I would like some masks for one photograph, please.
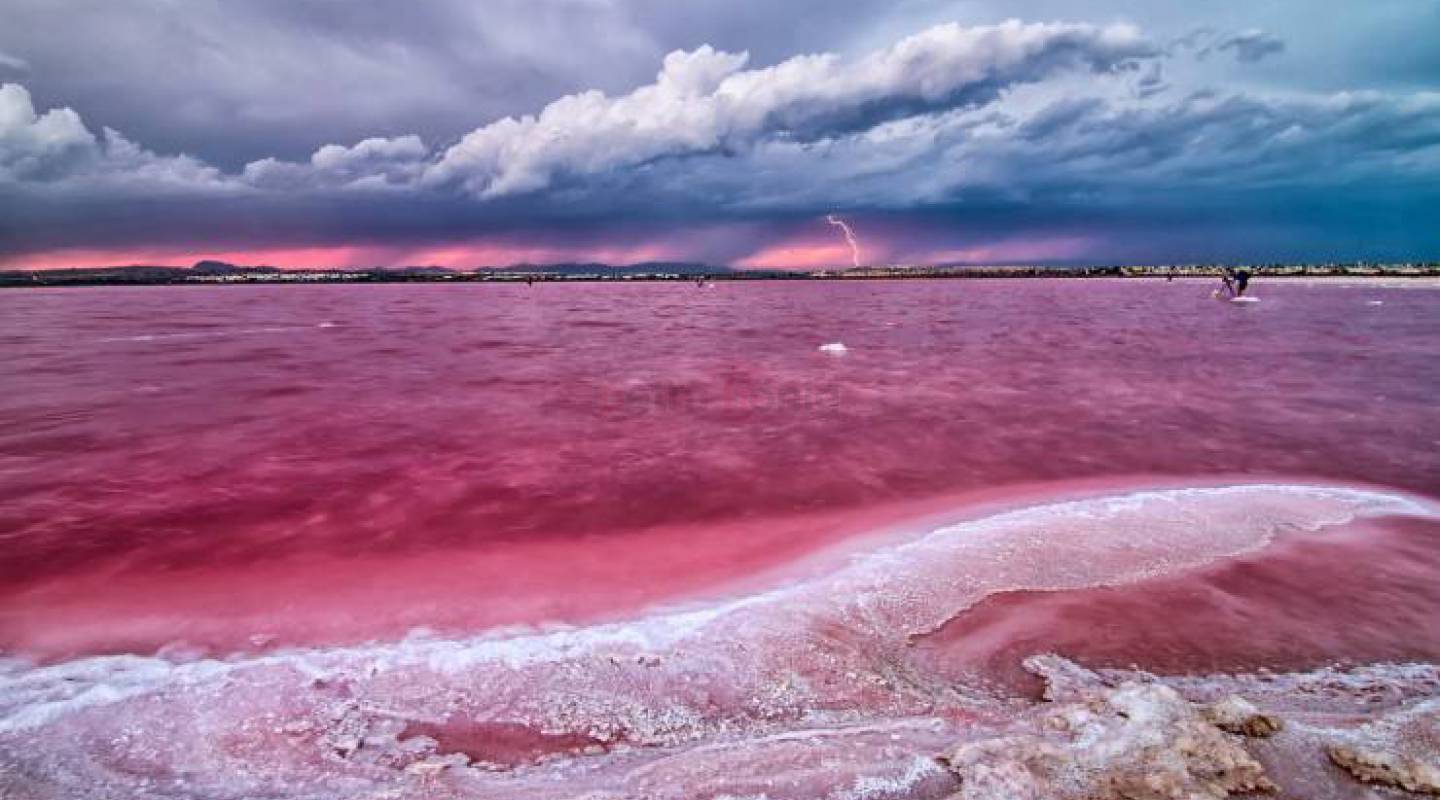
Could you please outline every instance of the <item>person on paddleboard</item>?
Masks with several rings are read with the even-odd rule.
[[[1233,268],[1230,272],[1234,284],[1233,293],[1235,297],[1244,297],[1252,274],[1247,267],[1242,267]]]
[[[1249,269],[1245,267],[1225,267],[1220,278],[1230,299],[1244,297],[1251,277]]]

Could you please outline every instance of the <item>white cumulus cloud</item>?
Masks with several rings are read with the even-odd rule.
[[[1040,80],[1065,68],[1111,71],[1155,52],[1138,30],[1128,25],[1028,24],[1012,21],[992,26],[939,25],[850,63],[834,54],[800,55],[766,68],[745,70],[749,55],[721,52],[708,47],[669,54],[654,82],[615,98],[594,90],[561,97],[533,116],[507,117],[476,130],[448,149],[424,176],[432,186],[457,183],[478,196],[489,197],[543,189],[563,176],[593,174],[662,158],[743,149],[768,139],[814,140],[868,129],[888,120],[989,101],[1009,86]]]
[[[88,129],[80,115],[70,108],[58,108],[37,114],[29,90],[18,84],[0,84],[0,181],[23,182],[87,181],[92,183],[142,185],[153,188],[214,188],[224,185],[226,180],[219,170],[188,156],[161,156],[143,148],[111,129],[104,129],[98,137]]]
[[[51,109],[43,114],[36,113],[29,91],[19,84],[0,84],[0,178],[19,179],[45,178],[66,172],[92,154],[97,145],[96,139],[86,128],[79,115],[70,108]]]
[[[430,151],[417,135],[407,135],[393,138],[369,138],[349,147],[333,144],[325,145],[314,152],[307,163],[288,162],[269,158],[247,163],[242,175],[245,181],[254,186],[279,189],[342,188],[383,188],[409,185],[419,177]]]

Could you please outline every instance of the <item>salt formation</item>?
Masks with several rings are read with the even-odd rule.
[[[1057,657],[1030,658],[1026,666],[1046,682],[1043,703],[940,674],[919,657],[916,641],[996,593],[1128,585],[1262,549],[1277,537],[1310,535],[1366,517],[1432,514],[1429,506],[1398,494],[1324,487],[1260,485],[1142,492],[1032,507],[933,528],[854,556],[832,571],[710,606],[662,611],[633,621],[578,628],[500,632],[458,639],[419,636],[397,642],[206,659],[177,649],[153,656],[94,657],[45,666],[0,660],[0,798],[372,799],[701,800],[942,800],[946,798],[1104,798],[1205,800],[1275,787],[1308,800],[1345,797],[1336,781],[1359,787],[1333,760],[1363,779],[1427,792],[1433,783],[1440,670],[1422,665],[1325,670],[1292,675],[1165,677],[1134,671],[1091,670]]]
[[[1334,762],[1363,782],[1392,786],[1412,792],[1440,795],[1440,768],[1414,758],[1399,756],[1392,752],[1338,745],[1330,748],[1328,752]]]
[[[1440,795],[1440,738],[1440,696],[1413,707],[1387,714],[1355,730],[1342,733],[1327,747],[1327,753],[1333,762],[1362,782],[1399,788],[1414,793]]]
[[[1205,709],[1205,718],[1223,731],[1254,737],[1268,737],[1280,731],[1283,726],[1279,718],[1260,712],[1252,703],[1236,695],[1232,695]]]
[[[963,742],[938,759],[961,781],[953,800],[1218,800],[1235,795],[1278,792],[1287,797],[1362,797],[1319,764],[1325,757],[1360,782],[1421,794],[1440,795],[1440,670],[1431,665],[1385,666],[1295,674],[1166,678],[1125,670],[1090,671],[1059,657],[1043,656],[1027,659],[1026,668],[1045,679],[1047,704],[1016,718],[1010,725]],[[1204,698],[1238,689],[1264,700],[1266,705],[1284,705],[1296,718],[1294,727],[1233,692],[1212,703]],[[1283,772],[1288,780],[1273,780],[1271,771]]]
[[[1020,732],[963,744],[941,760],[962,780],[957,800],[1050,800],[1108,798],[1131,800],[1220,800],[1237,793],[1269,792],[1275,789],[1260,763],[1233,737],[1209,720],[1204,712],[1167,685],[1131,682],[1112,688],[1095,679],[1085,684],[1073,681],[1078,668],[1059,659],[1035,660],[1032,669],[1043,674],[1049,668],[1066,674],[1066,685],[1059,693],[1067,700],[1021,722]]]

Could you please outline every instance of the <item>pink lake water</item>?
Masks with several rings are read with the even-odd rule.
[[[837,736],[873,755],[922,749],[1011,698],[1033,694],[1018,660],[1052,650],[1094,666],[1138,666],[1172,674],[1440,659],[1440,364],[1440,287],[1424,283],[1260,282],[1253,306],[1213,302],[1208,283],[1094,279],[677,284],[379,285],[31,290],[0,292],[0,609],[0,749],[23,796],[109,796],[359,797],[398,785],[396,765],[326,761],[338,736],[378,737],[397,752],[422,737],[491,770],[415,796],[670,796],[707,796],[826,797],[807,768],[827,750],[785,751],[784,736]],[[791,788],[747,789],[731,779],[759,763],[784,764]],[[676,775],[665,760],[700,748],[708,755]],[[20,758],[20,742],[51,741],[53,753]],[[923,773],[904,790],[927,797]]]

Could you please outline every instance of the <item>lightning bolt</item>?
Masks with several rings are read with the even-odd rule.
[[[853,267],[860,267],[861,255],[859,242],[852,229],[845,221],[834,214],[827,214],[826,219],[828,223],[841,229],[845,238],[847,244],[851,250]]]

